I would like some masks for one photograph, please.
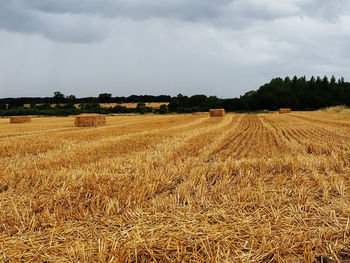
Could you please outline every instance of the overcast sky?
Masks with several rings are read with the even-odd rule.
[[[173,95],[180,93],[185,95],[202,94],[224,97],[235,97],[257,88],[275,77],[323,75],[342,77],[350,81],[350,1],[344,0],[142,0],[0,0],[0,97],[41,96],[51,96],[54,91],[60,91],[66,95],[74,94],[78,97],[95,96],[106,91],[116,96],[126,96],[134,94]]]

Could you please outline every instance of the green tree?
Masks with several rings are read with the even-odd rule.
[[[24,99],[22,98],[15,98],[17,99],[13,99],[8,105],[8,109],[19,108],[23,108],[25,103],[24,104]]]
[[[164,104],[162,104],[159,109],[159,113],[162,114],[166,114],[168,111],[167,106]]]
[[[112,102],[112,94],[108,93],[102,93],[100,94],[99,94],[98,98],[98,102],[103,103],[108,103]]]
[[[7,108],[5,103],[0,103],[0,110],[6,110]]]
[[[65,98],[64,94],[58,91],[56,91],[55,93],[54,91],[53,102],[56,103],[54,104],[65,103]]]
[[[146,108],[146,104],[142,102],[140,102],[137,104],[136,111],[137,112],[141,114],[144,114],[145,113],[147,109]]]
[[[67,102],[70,102],[75,103],[76,101],[76,96],[74,95],[70,95],[66,97]]]

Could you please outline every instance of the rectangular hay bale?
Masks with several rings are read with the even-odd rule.
[[[31,117],[29,116],[11,116],[10,119],[10,123],[26,123],[31,122]]]
[[[280,108],[279,110],[279,114],[290,113],[291,111],[291,109],[289,108]]]
[[[106,117],[105,115],[91,114],[84,114],[75,117],[75,126],[78,127],[103,126],[106,124]]]
[[[223,117],[225,114],[225,110],[223,109],[210,109],[210,117]]]

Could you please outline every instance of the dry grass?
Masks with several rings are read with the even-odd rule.
[[[350,113],[350,109],[346,106],[344,105],[340,105],[338,106],[328,107],[324,109],[321,110],[321,111],[333,113]]]
[[[350,150],[350,116],[320,112],[294,113],[287,116],[282,114],[240,115],[227,114],[222,118],[210,118],[206,115],[140,116],[109,117],[106,126],[86,130],[73,127],[73,118],[40,118],[17,128],[0,118],[0,177],[0,230],[1,260],[5,262],[238,262],[327,262],[350,262],[350,256]]]

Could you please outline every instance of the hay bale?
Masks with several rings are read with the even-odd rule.
[[[26,123],[31,122],[31,117],[29,116],[11,116],[10,119],[10,123]]]
[[[291,109],[289,108],[280,108],[279,110],[279,114],[290,113],[291,111]]]
[[[75,119],[75,126],[78,127],[102,126],[106,124],[106,117],[105,115],[91,114],[81,114],[83,115],[76,116]]]
[[[223,109],[210,109],[210,117],[223,117],[225,114],[225,110]]]

